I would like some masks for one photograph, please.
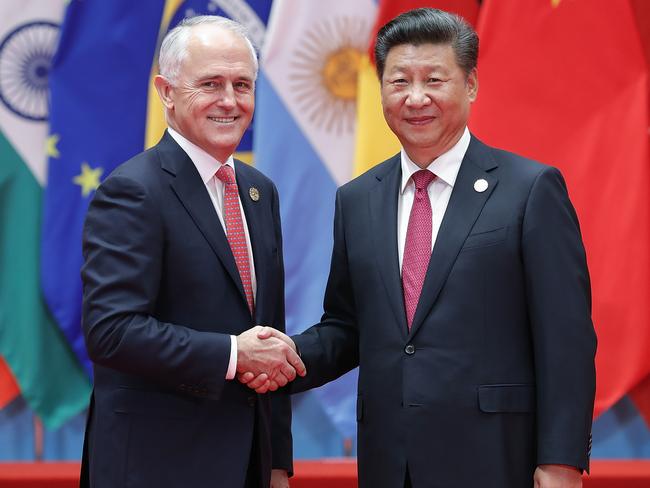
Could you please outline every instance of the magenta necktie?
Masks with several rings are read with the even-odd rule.
[[[427,188],[436,176],[428,170],[420,170],[411,175],[415,185],[415,195],[409,219],[404,250],[402,268],[402,281],[408,329],[410,330],[422,289],[432,250],[432,210]]]
[[[223,217],[226,224],[226,228],[227,238],[238,269],[245,293],[247,302],[252,316],[254,309],[252,282],[248,250],[239,201],[238,187],[235,178],[234,171],[230,166],[223,164],[216,173],[217,178],[224,182],[225,185],[223,205],[224,213]]]

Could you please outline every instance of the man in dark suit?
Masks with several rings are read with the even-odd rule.
[[[259,396],[233,379],[237,371],[255,370],[282,386],[305,368],[295,352],[279,339],[267,344],[256,337],[260,323],[284,330],[282,243],[277,190],[271,181],[252,168],[231,157],[252,117],[257,61],[253,47],[239,24],[223,18],[205,16],[186,20],[167,35],[160,50],[160,73],[154,81],[163,104],[169,128],[158,145],[121,165],[99,188],[88,210],[83,239],[84,265],[82,271],[84,286],[83,327],[90,357],[94,362],[94,387],[87,426],[82,469],[82,487],[195,488],[288,487],[287,475],[292,469],[291,409],[287,395]]]
[[[590,316],[590,282],[577,219],[559,170],[486,145],[468,133],[467,120],[478,90],[477,70],[478,36],[462,18],[434,9],[417,9],[398,16],[379,31],[375,51],[385,119],[402,144],[402,152],[340,188],[336,198],[333,253],[322,322],[293,338],[309,373],[290,385],[294,392],[318,386],[359,365],[357,412],[359,485],[365,488],[417,487],[570,488],[581,486],[581,471],[588,468],[595,382],[594,359],[596,340]],[[269,382],[245,373],[240,379],[263,392]],[[282,335],[267,330],[261,337]]]

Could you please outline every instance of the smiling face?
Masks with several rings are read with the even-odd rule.
[[[187,44],[186,55],[181,64],[178,76],[173,85],[161,75],[156,78],[156,87],[165,106],[168,124],[186,138],[223,163],[234,152],[251,120],[254,112],[254,86],[256,73],[251,51],[245,40],[237,34],[222,28],[216,28],[208,24],[194,26]]]
[[[390,128],[397,136],[409,157],[419,166],[423,168],[436,158],[453,147],[462,135],[469,116],[471,103],[475,100],[478,89],[476,70],[472,70],[467,77],[457,62],[452,46],[448,44],[423,44],[419,45],[403,44],[391,48],[386,57],[385,67],[381,83],[381,94],[384,116]]]

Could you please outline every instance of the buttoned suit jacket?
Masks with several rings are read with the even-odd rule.
[[[203,182],[191,160],[167,132],[159,143],[117,168],[98,188],[88,210],[83,233],[83,328],[89,355],[94,363],[94,385],[85,438],[81,486],[108,487],[243,487],[249,463],[256,468],[261,488],[269,487],[271,466],[291,470],[290,404],[286,396],[259,396],[235,380],[225,381],[231,346],[230,334],[236,335],[259,323],[284,329],[283,267],[278,195],[272,182],[252,167],[235,160],[236,177],[250,235],[257,282],[255,317],[251,317],[239,274],[224,231]],[[251,187],[259,190],[259,200],[253,200],[249,194]]]
[[[398,259],[397,230],[397,202],[401,177],[400,159],[398,154],[337,190],[334,229],[334,246],[321,323],[294,337],[309,374],[291,385],[294,392],[316,387],[359,365],[357,412],[359,486],[363,488],[403,487],[407,466],[415,488],[444,488],[478,486],[501,488],[532,486],[535,465],[559,463],[587,469],[595,383],[594,362],[596,339],[590,316],[590,282],[577,219],[559,170],[486,146],[473,136],[461,166],[434,246],[411,330],[407,327]]]

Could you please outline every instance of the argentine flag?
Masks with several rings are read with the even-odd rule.
[[[312,2],[296,0],[276,0],[273,4],[261,57],[261,72],[258,78],[254,149],[257,167],[275,182],[280,192],[286,278],[286,312],[288,333],[298,333],[319,321],[331,255],[335,190],[353,176],[358,68],[366,49],[376,13],[376,3],[371,0]],[[355,410],[357,374],[356,370],[333,383],[294,398],[294,436],[297,457],[333,456],[352,453],[350,447],[356,432]]]

